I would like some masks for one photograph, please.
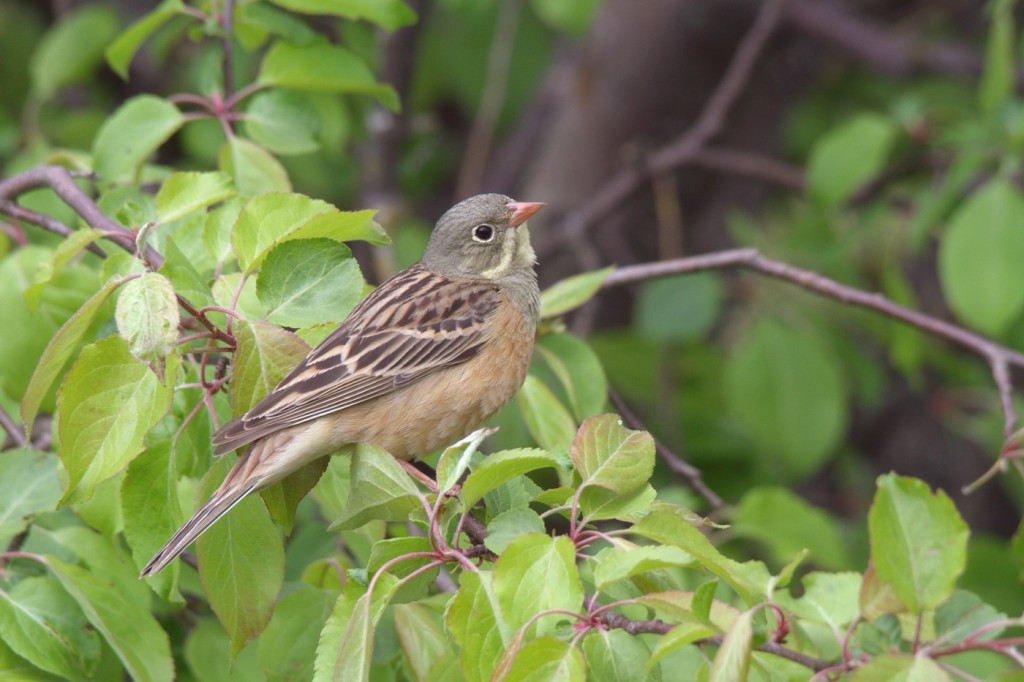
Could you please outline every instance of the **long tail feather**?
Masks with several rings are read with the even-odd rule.
[[[141,572],[140,579],[155,574],[164,568],[214,523],[257,487],[257,483],[252,481],[233,481],[233,476],[229,474],[228,479],[213,495],[171,538],[154,556]]]

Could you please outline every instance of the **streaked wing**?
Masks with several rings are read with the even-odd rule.
[[[478,353],[485,343],[484,326],[499,304],[499,290],[490,283],[459,280],[431,273],[418,263],[381,285],[353,310],[349,317],[258,404],[214,434],[215,454],[223,454],[283,428],[303,423],[391,392],[440,369],[464,362]]]

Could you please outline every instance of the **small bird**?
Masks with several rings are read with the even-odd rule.
[[[531,359],[539,313],[539,290],[534,267],[536,260],[525,222],[544,204],[514,201],[500,194],[482,194],[458,203],[439,218],[421,260],[384,282],[351,311],[350,315],[257,405],[216,432],[212,438],[216,456],[249,445],[212,497],[183,525],[141,571],[142,578],[162,570],[194,540],[248,494],[280,480],[310,462],[352,443],[372,443],[407,461],[458,440],[492,416],[522,385]]]

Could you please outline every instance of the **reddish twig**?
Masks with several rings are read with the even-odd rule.
[[[869,292],[847,286],[816,273],[763,257],[756,249],[736,249],[693,257],[624,267],[614,272],[603,282],[602,289],[663,276],[726,268],[741,267],[778,279],[792,283],[819,294],[843,303],[872,310],[962,347],[982,357],[990,365],[1003,408],[1005,437],[1012,435],[1016,419],[1012,409],[1012,385],[1008,370],[1009,366],[1024,367],[1024,354],[1001,345],[964,328],[898,304],[877,293]]]
[[[686,132],[638,165],[625,168],[592,194],[593,199],[582,208],[566,216],[561,225],[553,231],[553,237],[538,249],[541,259],[551,256],[567,243],[581,244],[586,231],[607,217],[643,186],[648,179],[671,170],[690,161],[723,127],[729,113],[749,79],[767,42],[778,24],[784,0],[764,0],[752,25],[742,40],[723,77],[695,122]]]
[[[63,236],[69,236],[75,231],[64,223],[49,216],[29,210],[7,199],[0,199],[0,212],[18,220],[30,223],[43,228],[48,231]],[[105,258],[107,254],[102,248],[92,243],[86,246],[87,250],[101,257]]]
[[[16,447],[22,447],[26,446],[27,442],[22,428],[19,427],[13,419],[1,405],[0,408],[0,425],[14,443]],[[0,440],[0,449],[4,443]]]

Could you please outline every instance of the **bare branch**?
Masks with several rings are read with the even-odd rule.
[[[613,177],[593,194],[594,199],[583,208],[570,214],[552,232],[552,238],[545,243],[540,255],[541,259],[552,255],[568,242],[583,243],[582,235],[600,220],[605,218],[643,186],[649,178],[669,171],[689,162],[722,128],[729,113],[749,79],[767,42],[778,24],[782,7],[787,0],[764,0],[752,26],[740,44],[722,79],[693,125],[683,134],[638,165],[626,168]]]
[[[13,218],[39,226],[50,232],[64,236],[70,236],[74,230],[65,224],[49,216],[32,211],[6,199],[0,199],[0,212]],[[107,254],[102,248],[93,243],[88,245],[86,249],[99,256],[105,258]]]
[[[24,447],[27,443],[23,430],[17,424],[2,406],[0,406],[0,425],[14,443],[16,447]],[[0,442],[0,446],[2,446],[3,442]]]

